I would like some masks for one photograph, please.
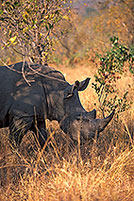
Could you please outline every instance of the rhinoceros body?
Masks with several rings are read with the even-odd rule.
[[[78,126],[76,125],[81,125],[80,131],[81,135],[87,139],[94,137],[96,132],[101,132],[107,125],[113,117],[114,112],[108,117],[104,119],[96,119],[96,111],[87,112],[82,106],[79,99],[78,92],[84,90],[87,86],[90,79],[88,78],[82,82],[76,81],[75,84],[71,85],[66,81],[62,73],[56,70],[45,65],[44,66],[38,65],[29,65],[26,63],[18,63],[11,66],[1,66],[0,69],[0,127],[9,127],[10,131],[9,139],[13,146],[19,146],[24,135],[28,130],[32,130],[37,136],[42,148],[47,138],[47,135],[45,123],[45,119],[54,120],[58,121],[62,130],[66,133],[70,133],[71,137],[75,140],[77,140],[77,134]]]

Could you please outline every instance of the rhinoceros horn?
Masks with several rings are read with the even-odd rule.
[[[103,131],[108,124],[111,120],[112,119],[115,112],[115,110],[113,110],[113,112],[107,117],[103,119],[96,119],[97,123],[96,121],[97,125],[97,131],[99,132]]]
[[[86,116],[92,119],[96,119],[96,110],[94,109],[91,111],[86,113]]]

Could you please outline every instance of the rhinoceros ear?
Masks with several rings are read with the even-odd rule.
[[[89,83],[90,79],[91,78],[88,78],[80,82],[77,80],[77,82],[76,80],[74,84],[68,87],[65,91],[64,99],[68,99],[74,95],[74,90],[77,89],[78,91],[82,91],[86,89]]]
[[[82,91],[86,89],[89,83],[90,79],[91,78],[86,78],[86,79],[80,82],[79,81],[79,85],[77,80],[75,83],[77,87],[78,91]]]

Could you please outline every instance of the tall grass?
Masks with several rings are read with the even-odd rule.
[[[49,152],[45,152],[41,157],[40,152],[36,153],[36,158],[34,161],[30,160],[24,160],[17,155],[15,156],[8,156],[8,160],[14,157],[14,161],[9,165],[9,161],[6,161],[6,165],[0,168],[5,168],[10,169],[8,174],[3,173],[5,177],[9,177],[3,187],[1,187],[0,194],[1,195],[0,200],[29,200],[27,201],[35,200],[56,201],[94,200],[107,200],[105,201],[114,200],[124,200],[133,201],[134,195],[134,148],[132,145],[131,150],[128,146],[122,151],[118,143],[114,146],[112,141],[107,152],[101,152],[102,155],[98,154],[98,144],[94,143],[91,148],[89,156],[83,159],[82,157],[78,158],[78,150],[76,146],[73,150],[73,153],[69,152],[64,152],[62,158],[58,157],[58,150],[50,148]],[[14,180],[16,175],[17,179],[15,182]]]
[[[133,121],[134,117],[133,108],[123,114],[119,122],[112,121],[107,129],[100,135],[99,140],[95,139],[92,143],[88,142],[83,145],[74,145],[74,142],[60,130],[58,124],[55,122],[47,122],[47,127],[51,136],[47,143],[48,151],[44,150],[40,152],[38,145],[34,140],[32,133],[30,131],[24,138],[20,148],[21,149],[20,153],[11,151],[10,146],[8,143],[8,129],[3,129],[0,134],[0,201],[16,201],[20,200],[35,201],[97,201],[134,201],[134,145],[132,137],[134,130]],[[90,87],[81,96],[82,103],[87,110],[93,109],[93,107],[98,108],[96,100],[96,106],[94,104],[95,95]],[[74,69],[65,69],[67,78],[71,83],[76,79],[84,79],[84,76],[87,69],[83,67],[83,74],[79,68],[75,69],[75,75],[74,73]],[[94,70],[86,72],[86,76],[92,76]],[[133,97],[131,94],[131,100]]]

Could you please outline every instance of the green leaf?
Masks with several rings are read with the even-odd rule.
[[[18,6],[19,4],[19,2],[17,1],[15,1],[14,6]]]
[[[49,29],[47,25],[46,25],[45,25],[47,32]]]
[[[1,17],[3,18],[0,18],[0,21],[3,21],[4,23],[5,19],[6,18]]]
[[[48,23],[49,27],[49,29],[52,29],[53,28],[53,24]]]
[[[0,15],[4,14],[3,13],[3,10],[0,10]]]

